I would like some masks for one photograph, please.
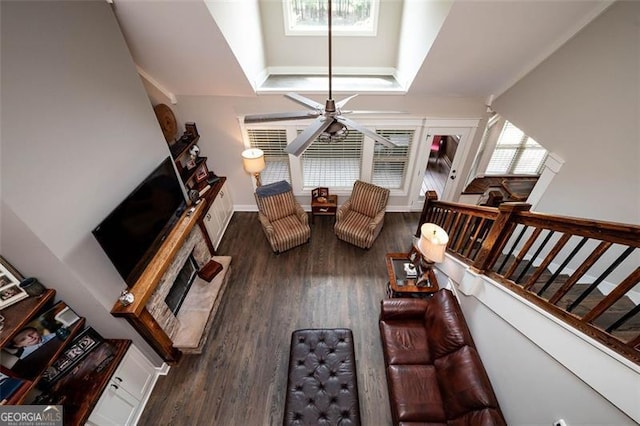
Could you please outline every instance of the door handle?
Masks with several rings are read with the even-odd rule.
[[[450,178],[451,180],[455,180],[456,178],[456,176],[455,175],[451,175]]]

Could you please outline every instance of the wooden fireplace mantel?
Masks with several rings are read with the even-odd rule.
[[[158,352],[166,362],[174,363],[179,360],[181,353],[178,349],[174,348],[172,340],[158,324],[146,308],[146,304],[155,291],[161,279],[190,233],[206,210],[206,202],[202,202],[195,206],[195,210],[188,216],[189,208],[185,211],[175,226],[171,231],[151,261],[135,284],[128,289],[134,295],[134,302],[124,307],[118,300],[114,305],[111,311],[112,315],[126,318]]]

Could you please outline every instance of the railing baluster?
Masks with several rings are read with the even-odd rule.
[[[450,244],[452,244],[452,239],[453,239],[457,238],[457,234],[456,231],[462,217],[462,213],[458,212],[455,212],[455,219],[449,229],[448,234],[450,237]]]
[[[465,244],[466,252],[463,257],[470,258],[471,252],[472,251],[479,234],[486,221],[486,218],[476,218],[478,219],[474,225],[475,227],[473,235]]]
[[[585,322],[591,322],[601,315],[610,307],[636,285],[640,282],[640,267],[638,267],[601,301],[581,319]]]
[[[546,257],[541,264],[537,267],[535,272],[531,276],[527,282],[522,286],[528,290],[534,285],[539,278],[547,269],[549,265],[567,243],[572,236],[568,234],[563,234],[563,235]]]
[[[605,331],[609,333],[613,332],[614,331],[620,327],[626,322],[640,312],[640,305],[636,305],[636,306],[608,327],[607,327]]]
[[[524,235],[528,227],[524,225],[521,231],[516,239],[514,243],[511,247],[508,253],[504,258],[500,266],[496,271],[499,275],[500,274],[502,270],[511,256],[512,256],[515,249]]]
[[[425,194],[425,199],[421,213],[416,232],[414,237],[420,237],[421,225],[427,222],[427,217],[428,213],[433,211],[432,207],[435,201],[437,201],[438,197],[436,192],[432,190],[428,190]]]
[[[598,246],[592,253],[570,277],[560,289],[549,299],[549,303],[555,304],[567,294],[575,284],[607,250],[613,243],[608,242],[601,242]]]
[[[535,260],[542,251],[554,233],[554,231],[549,231],[547,235],[544,239],[531,258],[514,282],[519,283],[520,281],[526,274],[533,264]]]
[[[455,243],[455,245],[453,245],[453,249],[455,252],[459,252],[461,247],[460,247],[463,242],[465,241],[466,235],[467,234],[472,217],[471,215],[465,215],[466,219]]]
[[[585,236],[576,246],[558,268],[547,281],[537,293],[540,297],[555,280],[561,273],[564,269],[577,254],[580,250],[585,244],[589,240]]]
[[[508,279],[512,276],[522,261],[526,254],[534,243],[542,231],[542,228],[535,228],[523,247],[516,256],[515,260],[511,266],[505,274],[504,277]]]
[[[635,249],[634,247],[628,247],[598,278],[568,307],[566,309],[569,313],[582,302],[599,284],[629,256]]]

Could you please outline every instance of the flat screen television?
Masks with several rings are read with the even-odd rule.
[[[135,283],[183,212],[186,206],[185,199],[170,157],[168,157],[120,203],[92,232],[106,254],[129,287]]]

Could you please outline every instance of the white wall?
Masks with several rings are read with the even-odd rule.
[[[640,2],[623,1],[616,3],[493,103],[494,109],[552,152],[557,154],[566,162],[538,204],[537,210],[550,213],[629,223],[640,224],[640,95],[640,59],[639,38]]]
[[[640,368],[587,336],[578,332],[489,279],[469,271],[468,266],[452,258],[448,258],[439,266],[451,279],[475,343],[508,424],[549,426],[558,419],[564,419],[568,425],[631,425],[640,419],[640,411],[637,402],[640,397]]]
[[[25,275],[36,275],[45,285],[57,288],[61,296],[73,301],[72,306],[79,314],[90,318],[89,324],[109,338],[129,338],[159,365],[159,358],[127,323],[108,314],[125,284],[91,234],[91,230],[168,154],[168,149],[109,4],[105,2],[2,2],[2,197],[5,229],[2,235],[2,251]]]

